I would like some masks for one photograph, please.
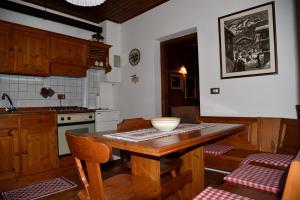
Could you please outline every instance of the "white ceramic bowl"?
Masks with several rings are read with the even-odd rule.
[[[155,118],[151,119],[151,122],[154,128],[158,129],[160,131],[171,131],[175,129],[179,124],[181,119],[176,117],[158,117],[160,118]]]

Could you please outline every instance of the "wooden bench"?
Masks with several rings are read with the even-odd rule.
[[[240,185],[235,184],[231,184],[226,182],[219,186],[215,187],[214,188],[229,192],[235,194],[236,194],[253,199],[274,200],[280,200],[278,199],[287,200],[299,200],[300,198],[300,190],[298,189],[300,184],[300,151],[299,151],[296,157],[292,162],[288,172],[288,174],[286,182],[283,188],[284,188],[283,195],[279,194],[280,195],[275,195],[271,193],[248,187]],[[283,182],[284,185],[284,179],[282,182]]]
[[[195,120],[199,123],[201,122],[216,123],[238,123],[245,124],[246,126],[245,130],[221,141],[217,141],[215,144],[234,146],[234,149],[222,155],[214,156],[216,155],[205,154],[205,167],[231,172],[240,166],[241,161],[249,155],[261,152],[269,152],[285,154],[296,154],[300,147],[300,121],[295,119],[275,118],[242,117],[204,117],[200,116]]]

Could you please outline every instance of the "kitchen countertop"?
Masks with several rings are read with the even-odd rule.
[[[77,111],[71,110],[61,110],[59,111],[51,110],[51,107],[20,107],[15,109],[17,110],[14,112],[7,112],[3,109],[5,108],[0,108],[0,115],[11,115],[26,114],[43,113],[55,113],[59,114],[76,113],[82,113],[91,112],[95,112],[95,109],[89,109],[75,110]]]

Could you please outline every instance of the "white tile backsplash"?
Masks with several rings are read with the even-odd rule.
[[[0,74],[0,89],[1,93],[7,93],[11,98],[13,102],[16,107],[28,107],[51,106],[59,106],[60,102],[57,98],[58,93],[66,94],[66,99],[61,101],[63,106],[82,106],[83,102],[82,83],[83,83],[82,78],[51,77],[37,77],[17,75],[6,75]],[[55,91],[55,93],[53,96],[46,99],[40,95],[40,91],[42,87],[49,87]],[[7,105],[6,100],[1,100],[0,105]]]

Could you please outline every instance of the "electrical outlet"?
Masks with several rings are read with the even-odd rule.
[[[220,88],[211,88],[210,91],[211,94],[220,94]]]
[[[58,94],[58,99],[63,100],[61,99],[65,99],[65,94]]]

